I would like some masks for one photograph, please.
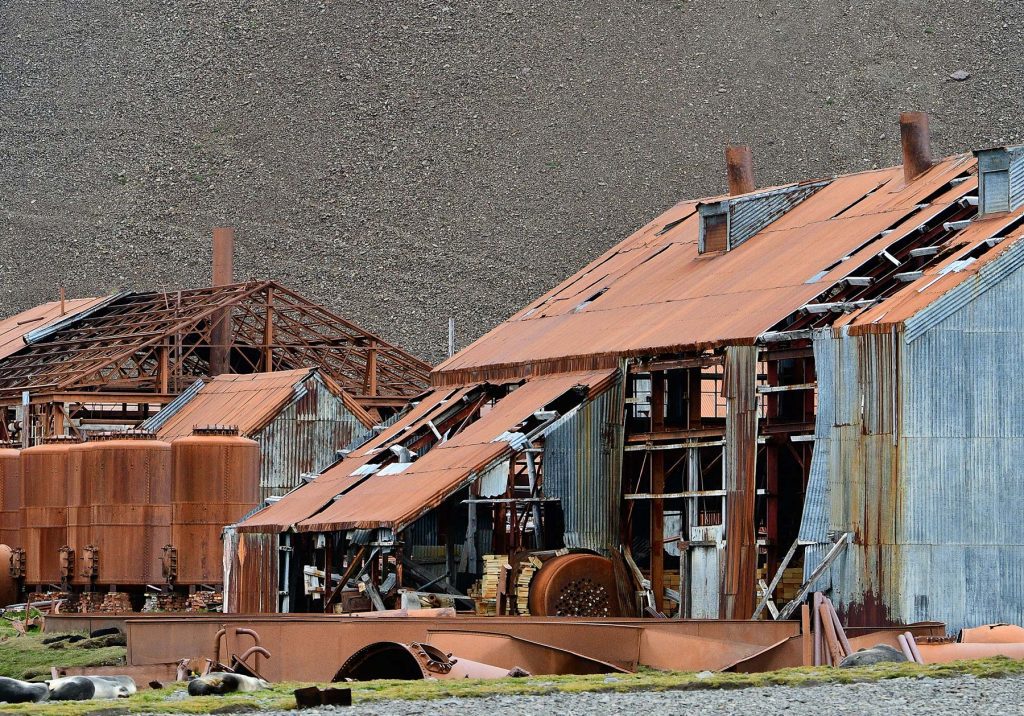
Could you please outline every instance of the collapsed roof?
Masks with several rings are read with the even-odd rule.
[[[0,401],[16,400],[22,392],[142,392],[178,394],[194,383],[197,377],[211,376],[217,324],[230,318],[227,342],[224,346],[227,372],[241,374],[314,367],[367,408],[385,403],[399,405],[424,390],[430,367],[412,355],[273,281],[258,281],[173,292],[123,293],[101,299],[67,301],[62,314],[59,303],[46,304],[0,322]]]

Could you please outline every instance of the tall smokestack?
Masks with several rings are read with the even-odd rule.
[[[921,112],[902,112],[899,119],[905,181],[908,183],[929,169],[932,165],[930,145],[929,122],[927,113]]]
[[[736,195],[745,194],[755,190],[752,153],[750,147],[746,145],[727,145],[725,149],[729,195]]]
[[[232,227],[216,227],[213,231],[213,248],[212,285],[216,287],[233,284],[233,255],[234,231]],[[214,376],[230,372],[230,358],[231,328],[230,313],[226,311],[214,315],[211,333],[210,372]]]

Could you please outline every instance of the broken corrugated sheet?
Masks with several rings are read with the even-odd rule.
[[[103,302],[107,297],[92,297],[94,298],[66,299],[63,303],[63,314],[61,301],[48,302],[27,310],[5,319],[0,319],[0,361],[26,347],[25,337],[30,333],[75,316]]]
[[[381,447],[427,420],[446,405],[459,401],[464,397],[468,389],[438,389],[421,396],[418,403],[398,420],[379,435],[362,446],[348,457],[293,493],[240,523],[238,527],[240,532],[278,532],[288,530],[295,524],[318,513],[336,497],[359,482],[363,476],[352,476],[353,472],[365,463]]]
[[[562,417],[545,437],[543,457],[544,491],[547,496],[560,499],[565,528],[564,537],[565,546],[571,549],[588,549],[607,554],[618,544],[621,491],[621,463],[618,457],[622,452],[623,429],[622,419],[623,387],[620,382],[570,414]]]
[[[508,443],[496,439],[575,386],[582,386],[589,390],[598,385],[607,385],[616,370],[591,373],[568,373],[529,381],[495,404],[493,408],[448,441],[436,446],[399,475],[371,475],[322,512],[298,524],[299,531],[332,531],[340,529],[389,527],[397,531],[410,524],[419,516],[437,505],[491,464],[510,453]]]

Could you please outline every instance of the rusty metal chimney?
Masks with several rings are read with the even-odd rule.
[[[234,231],[232,227],[215,227],[213,231],[213,244],[212,283],[214,287],[233,284],[233,257]],[[231,324],[229,311],[222,311],[215,315],[211,331],[210,372],[214,376],[230,372],[230,360]]]
[[[727,167],[728,187],[730,195],[737,195],[749,193],[755,190],[755,185],[752,154],[751,149],[748,145],[726,145],[725,154]]]
[[[932,162],[930,146],[929,121],[927,113],[909,111],[901,113],[899,118],[905,181],[909,183],[932,166]]]

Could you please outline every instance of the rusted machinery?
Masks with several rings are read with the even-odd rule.
[[[60,550],[68,544],[67,511],[71,449],[78,441],[73,438],[58,437],[49,439],[44,444],[31,447],[21,452],[22,489],[22,541],[24,545],[24,570],[12,563],[13,571],[29,585],[55,584],[61,581]]]
[[[260,449],[256,442],[239,436],[237,427],[230,426],[205,426],[195,428],[192,436],[175,439],[171,445],[173,472],[171,492],[172,509],[170,542],[163,550],[163,570],[167,581],[180,585],[216,584],[222,581],[222,549],[219,537],[224,526],[236,522],[259,502]]]
[[[137,431],[101,435],[91,441],[91,448],[81,451],[81,469],[76,478],[82,480],[89,507],[88,529],[89,544],[71,546],[80,553],[80,575],[96,584],[107,586],[144,586],[162,581],[160,550],[170,539],[171,447],[169,443],[157,440],[152,433]]]
[[[541,569],[534,575],[529,588],[529,607],[531,615],[586,617],[617,617],[623,614],[620,604],[611,560],[594,554],[579,553],[557,556],[545,562]]]
[[[12,549],[21,548],[21,518],[22,488],[20,452],[13,443],[0,443],[0,545],[6,545]],[[0,559],[0,572],[4,571],[4,563]]]

